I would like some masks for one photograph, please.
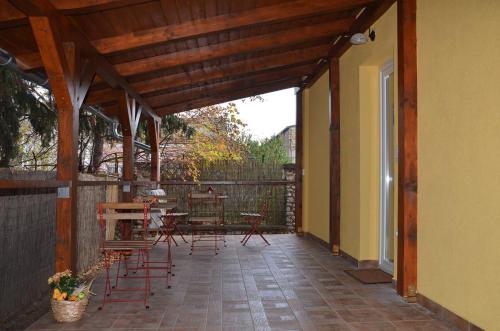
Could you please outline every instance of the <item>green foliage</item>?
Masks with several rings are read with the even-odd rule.
[[[61,293],[66,292],[69,298],[72,294],[79,285],[80,285],[77,279],[77,278],[68,275],[61,277],[58,282],[50,284],[52,288],[58,288]]]
[[[167,116],[162,123],[162,133],[163,137],[161,155],[164,164],[162,177],[166,179],[179,178],[184,179],[197,180],[200,174],[199,165],[204,162],[213,162],[223,160],[242,160],[246,154],[246,147],[241,139],[243,129],[245,125],[239,118],[239,113],[234,103],[215,105],[192,110],[175,116]]]
[[[161,128],[162,132],[162,136],[166,136],[169,137],[175,133],[179,133],[183,134],[187,138],[191,138],[196,130],[188,124],[185,120],[177,116],[173,115],[168,115],[162,118]]]
[[[34,132],[40,140],[42,147],[46,147],[54,137],[57,118],[55,113],[47,104],[40,101],[40,97],[44,92],[40,90],[34,85],[25,81],[12,71],[0,67],[0,167],[5,167],[9,166],[11,160],[16,157],[19,152],[18,143],[20,136],[21,121],[25,120],[29,121]]]
[[[283,164],[288,162],[288,158],[285,150],[281,140],[278,136],[273,136],[273,137],[265,139],[261,141],[252,140],[250,136],[246,138],[246,143],[248,150],[249,155],[248,156],[249,158],[260,162],[263,164],[267,164],[274,163]]]

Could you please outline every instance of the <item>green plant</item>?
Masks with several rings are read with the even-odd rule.
[[[84,299],[88,294],[90,285],[83,282],[81,278],[76,277],[72,276],[70,269],[65,271],[57,273],[48,279],[48,283],[53,290],[53,299],[58,301],[65,300],[75,301]]]

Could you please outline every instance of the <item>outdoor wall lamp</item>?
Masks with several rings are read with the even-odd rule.
[[[351,44],[356,45],[360,45],[364,44],[368,42],[368,39],[371,41],[374,41],[376,36],[375,31],[370,28],[368,34],[368,38],[366,37],[364,33],[356,33],[350,37],[350,40]]]

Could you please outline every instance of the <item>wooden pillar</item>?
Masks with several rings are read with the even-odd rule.
[[[118,98],[118,116],[122,130],[123,140],[123,158],[122,181],[130,183],[122,186],[122,200],[125,202],[131,202],[133,198],[133,188],[131,184],[134,180],[134,153],[135,151],[134,142],[141,113],[141,108],[136,106],[137,104],[134,99],[129,98],[125,92],[123,92]]]
[[[303,233],[302,222],[302,213],[303,181],[303,90],[301,87],[296,94],[296,145],[295,168],[295,231],[298,235]]]
[[[340,79],[339,72],[339,57],[331,57],[329,65],[330,99],[330,232],[329,236],[330,242],[330,246],[334,255],[340,255],[340,166],[340,104],[339,83]]]
[[[129,183],[126,185],[122,186],[122,198],[123,202],[131,202],[133,198],[131,181],[132,183],[134,180],[134,152],[133,137],[129,135],[123,135],[123,147],[122,180]]]
[[[57,106],[58,120],[57,179],[68,183],[67,187],[59,188],[56,203],[56,257],[55,268],[57,272],[69,269],[76,271],[77,253],[76,248],[78,159],[79,109],[81,105],[95,74],[92,61],[86,60],[74,44],[68,42],[64,48],[60,34],[60,27],[54,19],[44,16],[30,16],[29,20],[34,34]]]
[[[397,22],[398,30],[398,98],[399,102],[398,123],[398,149],[399,160],[398,175],[398,278],[397,289],[398,293],[409,301],[415,301],[417,286],[417,151],[417,67],[416,44],[416,0],[398,0],[398,10]]]
[[[148,131],[149,141],[151,148],[151,172],[150,177],[151,181],[160,182],[160,156],[159,152],[160,134],[160,127],[161,121],[153,118],[148,118],[147,122],[148,124]]]

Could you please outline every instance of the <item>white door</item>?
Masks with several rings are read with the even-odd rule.
[[[395,151],[395,123],[394,100],[394,67],[392,59],[382,67],[381,74],[381,139],[380,143],[381,148],[380,187],[381,185],[380,204],[380,252],[379,264],[381,269],[391,274],[394,273],[395,213],[395,197],[394,190],[395,180],[394,171],[396,158]]]

